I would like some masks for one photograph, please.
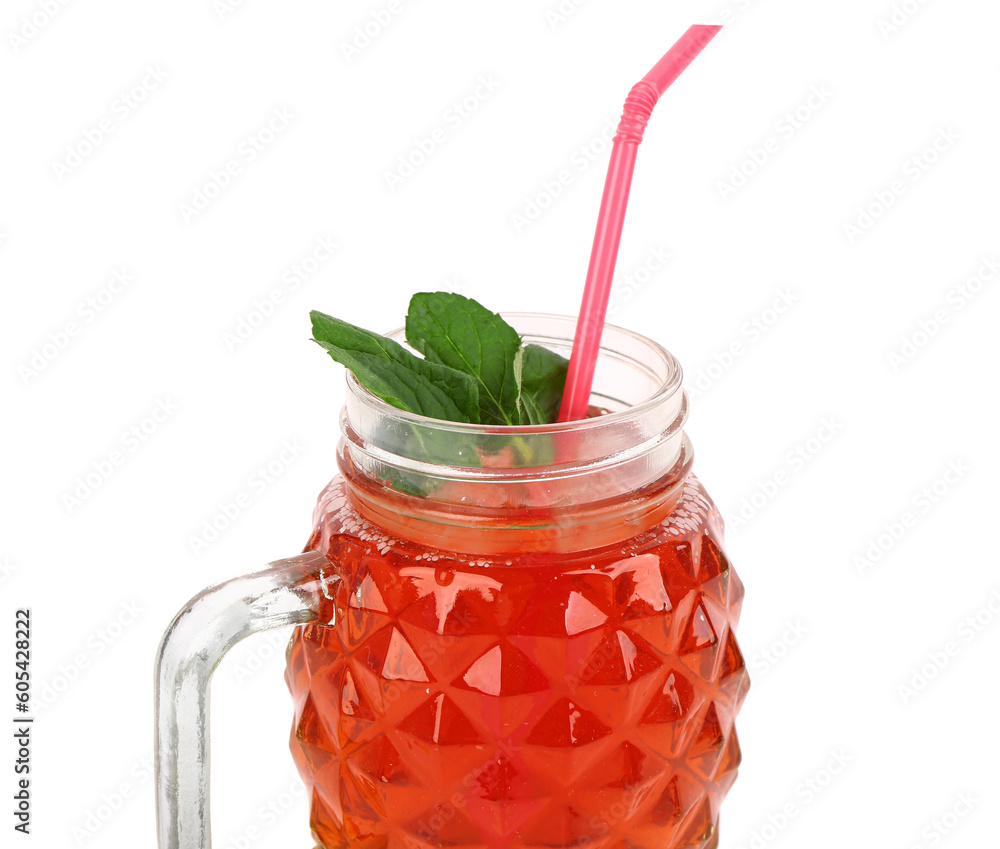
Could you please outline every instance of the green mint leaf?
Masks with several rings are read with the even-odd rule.
[[[383,482],[391,489],[410,495],[418,497],[426,497],[430,494],[428,490],[416,482],[416,476],[403,472],[391,472]]]
[[[408,344],[423,354],[428,361],[446,366],[472,376],[478,384],[480,419],[484,424],[517,425],[521,423],[519,403],[520,386],[519,379],[521,340],[517,332],[500,317],[473,300],[457,294],[437,292],[415,294],[411,300],[406,321],[406,337]]]
[[[444,365],[417,357],[394,341],[314,310],[311,315],[314,340],[338,362],[347,367],[368,390],[386,402],[404,410],[429,417],[458,422],[477,423],[481,420],[477,383],[471,376]]]
[[[537,425],[557,422],[569,363],[567,359],[539,345],[531,344],[524,348],[521,370],[521,391],[520,400],[526,424]]]

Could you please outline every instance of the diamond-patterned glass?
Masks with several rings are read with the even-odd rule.
[[[734,635],[744,590],[721,549],[721,518],[696,479],[690,476],[678,507],[662,525],[612,549],[542,560],[536,555],[493,562],[442,552],[387,538],[356,514],[337,481],[322,494],[312,546],[332,557],[343,579],[336,587],[337,625],[298,628],[290,645],[286,677],[296,705],[291,747],[310,795],[314,838],[326,849],[416,849],[420,847],[587,847],[591,849],[704,849],[718,844],[718,808],[735,777],[741,756],[733,721],[748,688],[745,662]]]

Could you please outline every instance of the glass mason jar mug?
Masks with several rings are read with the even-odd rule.
[[[205,591],[181,611],[162,640],[157,671],[158,823],[161,849],[204,849],[208,844],[208,684],[213,670],[229,647],[252,632],[294,624],[286,674],[296,710],[290,746],[310,797],[312,834],[322,847],[569,847],[667,849],[717,846],[719,808],[741,761],[734,720],[750,683],[734,633],[744,590],[722,550],[722,518],[691,470],[693,452],[683,430],[687,409],[679,365],[667,351],[641,336],[609,325],[605,330],[591,399],[599,414],[579,422],[511,428],[444,422],[403,412],[374,397],[349,374],[336,477],[320,496],[306,553]],[[525,340],[568,355],[574,320],[557,316],[508,315]]]

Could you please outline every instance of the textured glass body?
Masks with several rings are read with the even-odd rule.
[[[589,550],[555,553],[540,550],[480,558],[425,547],[417,534],[396,538],[358,513],[339,478],[319,498],[310,548],[328,555],[340,580],[330,586],[337,624],[300,627],[289,646],[287,680],[296,706],[291,748],[310,794],[313,835],[328,849],[349,845],[388,847],[639,847],[651,849],[716,846],[720,803],[736,776],[740,752],[733,721],[750,683],[734,632],[744,591],[722,550],[721,518],[697,479],[681,478],[668,516],[632,538]]]

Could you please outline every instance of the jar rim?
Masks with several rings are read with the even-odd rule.
[[[637,494],[655,492],[657,481],[687,474],[692,453],[683,431],[688,410],[679,363],[662,346],[639,334],[610,324],[604,329],[591,400],[602,413],[576,422],[511,426],[450,422],[403,411],[376,397],[349,375],[350,389],[342,415],[338,462],[360,505],[364,488],[389,494],[393,507],[423,527],[442,526],[442,510],[457,526],[470,527],[476,524],[476,507],[483,507],[502,524],[505,539],[528,533],[533,522],[554,522],[569,535],[581,534],[578,518],[588,515],[589,505],[617,499],[628,512],[634,504],[637,523],[649,496],[634,503]],[[573,317],[534,313],[504,313],[526,344],[539,344],[561,354],[570,352],[577,323]],[[635,530],[628,520],[620,524],[623,533]],[[398,341],[406,341],[402,330],[393,333]]]
[[[538,425],[498,425],[458,422],[435,418],[404,410],[386,402],[367,389],[349,369],[347,373],[347,382],[350,391],[376,412],[404,423],[445,431],[468,434],[519,435],[555,434],[573,430],[580,431],[611,427],[627,422],[630,418],[642,415],[676,393],[682,387],[683,373],[680,364],[670,352],[657,342],[634,331],[612,324],[604,324],[599,357],[606,352],[613,353],[605,344],[611,336],[629,340],[647,349],[647,353],[656,357],[666,374],[656,390],[643,400],[617,411],[612,411],[596,417]],[[538,312],[504,312],[500,315],[516,327],[519,322],[535,320],[569,325],[571,330],[575,331],[576,317]],[[405,328],[398,328],[383,335],[405,345]],[[521,336],[532,336],[528,333]]]

